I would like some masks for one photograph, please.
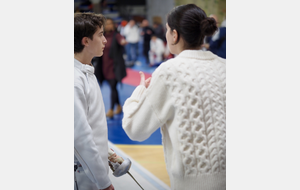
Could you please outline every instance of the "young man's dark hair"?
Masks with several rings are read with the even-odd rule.
[[[82,39],[83,37],[87,37],[93,40],[93,35],[96,31],[98,26],[100,29],[105,23],[106,20],[104,16],[100,14],[88,13],[75,13],[74,16],[74,53],[79,53],[83,50],[84,46],[82,43]]]

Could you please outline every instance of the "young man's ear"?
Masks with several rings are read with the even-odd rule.
[[[81,45],[87,46],[88,44],[88,37],[83,37],[81,43],[83,44]]]

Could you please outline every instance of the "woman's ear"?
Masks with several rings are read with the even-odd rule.
[[[172,32],[172,45],[176,45],[175,44],[178,38],[178,34],[176,30],[174,29]]]
[[[173,32],[173,38],[176,42],[177,41],[178,35],[177,31],[174,29]]]

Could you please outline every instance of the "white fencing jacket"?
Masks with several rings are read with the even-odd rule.
[[[83,64],[74,58],[74,147],[75,161],[79,161],[89,179],[96,185],[98,189],[103,189],[110,186],[111,182],[108,176],[109,171],[108,162],[108,139],[106,118],[104,105],[102,95],[96,78],[94,74],[94,67]]]

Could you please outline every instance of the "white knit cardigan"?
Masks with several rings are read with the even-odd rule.
[[[169,60],[159,66],[152,75],[151,83],[147,89],[143,86],[138,86],[126,101],[123,108],[124,116],[122,123],[125,131],[132,140],[142,141],[146,139],[161,126],[162,139],[166,164],[171,183],[172,190],[183,190],[187,189],[192,190],[209,190],[213,189],[217,190],[226,189],[226,125],[225,121],[226,117],[226,70],[225,59],[220,58],[208,51],[194,50],[185,50],[179,54],[176,58]]]

